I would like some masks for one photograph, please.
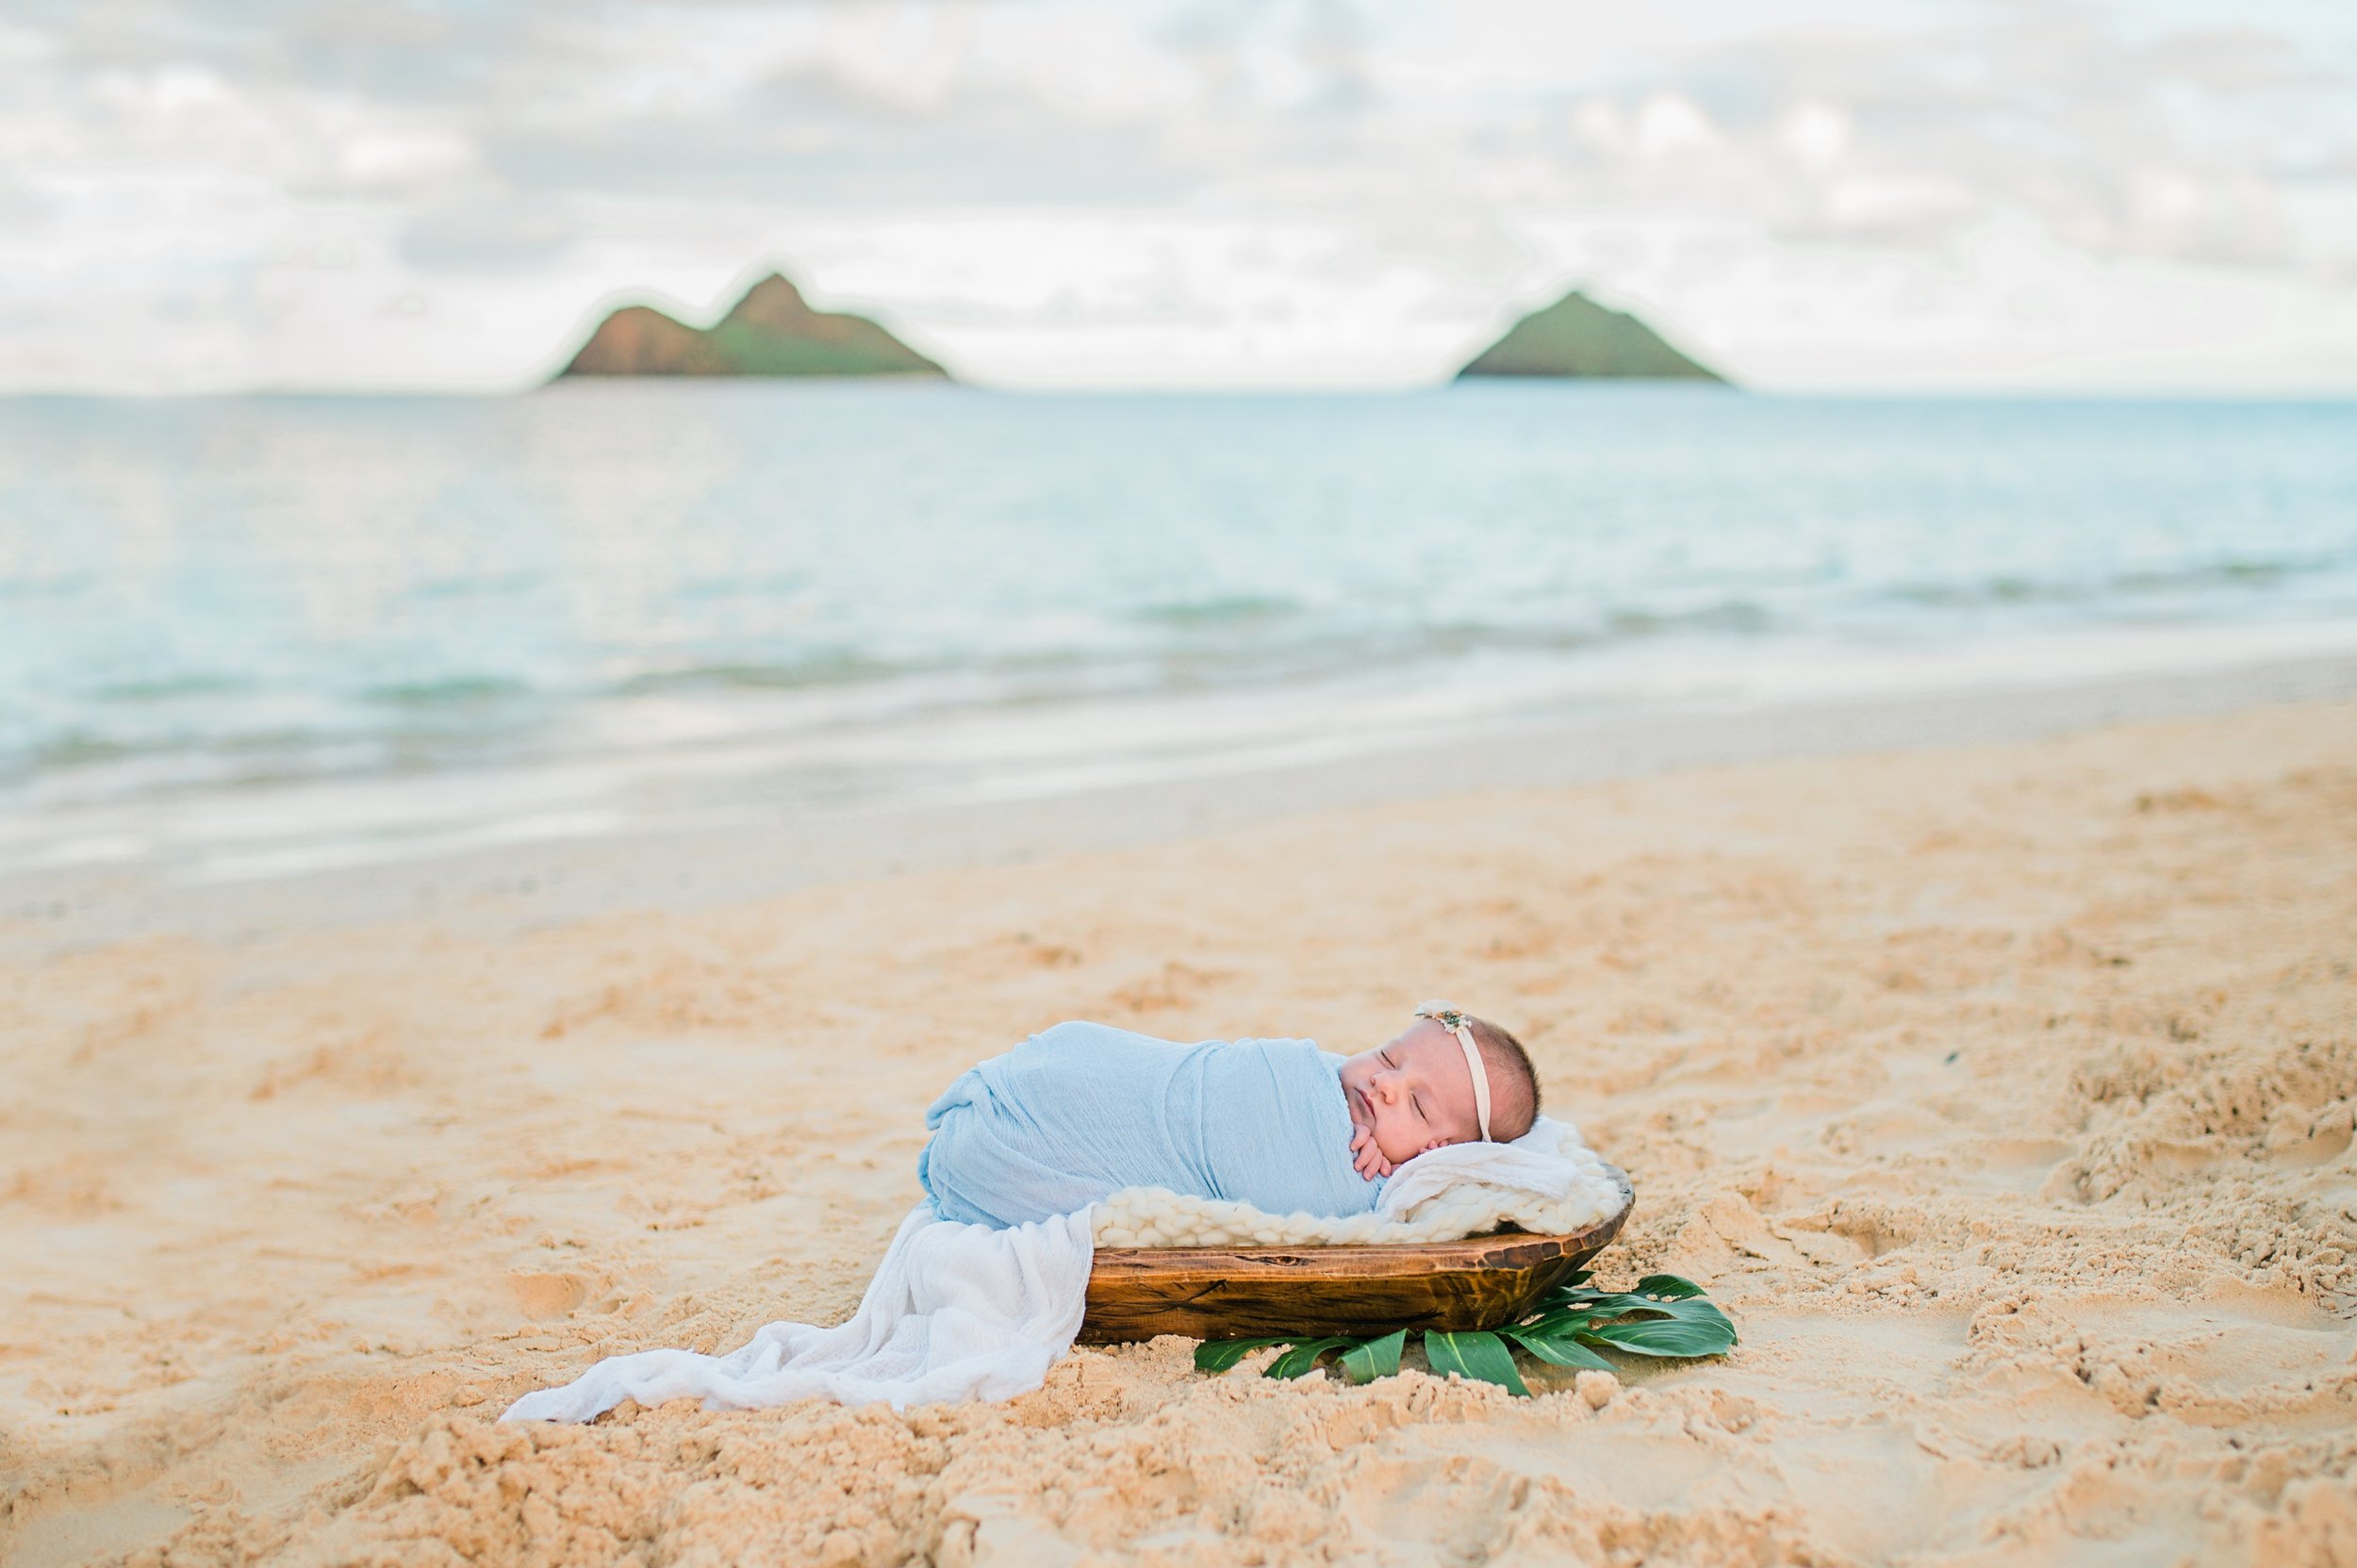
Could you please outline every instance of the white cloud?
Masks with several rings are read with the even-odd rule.
[[[1633,140],[1636,150],[1647,160],[1706,156],[1722,151],[1725,140],[1709,117],[1689,98],[1677,92],[1660,91],[1649,95],[1636,112]]]
[[[552,363],[599,301],[657,289],[701,307],[755,265],[784,259],[820,289],[869,305],[981,378],[1019,383],[1409,382],[1440,376],[1511,306],[1578,281],[1643,306],[1737,373],[1772,385],[2147,379],[2356,387],[2357,25],[2299,0],[2233,11],[2205,0],[2157,0],[2134,9],[1812,0],[1776,9],[1699,0],[1639,8],[1571,0],[1176,0],[1120,7],[1064,0],[758,5],[498,0],[454,9],[355,2],[32,3],[0,32],[0,384],[159,389],[243,385],[515,386]]]
[[[1854,124],[1850,115],[1841,108],[1812,97],[1803,97],[1778,116],[1773,134],[1777,144],[1805,169],[1817,173],[1838,164],[1852,144]]]

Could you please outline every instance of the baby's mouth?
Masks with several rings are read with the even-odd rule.
[[[1349,1100],[1353,1121],[1363,1127],[1373,1127],[1372,1103],[1361,1090],[1351,1088],[1349,1092]]]

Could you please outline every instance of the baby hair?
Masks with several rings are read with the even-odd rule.
[[[1528,1132],[1541,1109],[1541,1092],[1534,1065],[1525,1047],[1508,1030],[1476,1016],[1466,1017],[1492,1081],[1494,1100],[1491,1133],[1497,1142],[1509,1142]]]

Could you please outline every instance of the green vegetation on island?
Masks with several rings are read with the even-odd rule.
[[[888,375],[945,378],[948,371],[863,316],[813,311],[793,283],[775,272],[758,282],[713,327],[699,330],[648,305],[618,308],[604,318],[558,377],[599,376],[844,376]]]
[[[1575,290],[1550,305],[1523,317],[1505,336],[1464,366],[1458,378],[1502,376],[1655,378],[1722,381],[1726,378],[1680,353],[1638,318],[1602,306]]]

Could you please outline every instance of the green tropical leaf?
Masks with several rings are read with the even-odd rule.
[[[1538,1360],[1557,1366],[1614,1371],[1613,1363],[1595,1353],[1600,1348],[1664,1358],[1694,1359],[1723,1354],[1739,1343],[1733,1323],[1693,1282],[1674,1275],[1646,1275],[1628,1292],[1601,1292],[1589,1287],[1590,1274],[1580,1270],[1543,1293],[1531,1314],[1494,1332],[1425,1332],[1426,1358],[1434,1372],[1500,1384],[1520,1396],[1528,1394],[1508,1342]],[[1228,1371],[1256,1350],[1287,1345],[1263,1371],[1265,1376],[1291,1379],[1306,1375],[1337,1351],[1341,1375],[1356,1385],[1398,1372],[1408,1330],[1368,1340],[1339,1336],[1308,1339],[1276,1336],[1205,1342],[1195,1351],[1195,1366],[1207,1374]]]
[[[1570,1304],[1592,1293],[1585,1289],[1592,1276],[1586,1269],[1574,1272],[1548,1288],[1540,1297],[1541,1305]]]
[[[1726,1345],[1732,1347],[1738,1341],[1733,1324],[1717,1305],[1704,1298],[1696,1297],[1649,1302],[1636,1310],[1634,1314],[1640,1321],[1657,1321],[1665,1319],[1673,1322],[1694,1325],[1723,1336]]]
[[[1698,1297],[1673,1303],[1673,1320],[1708,1328],[1723,1336],[1727,1347],[1731,1348],[1739,1343],[1735,1326],[1722,1309],[1708,1300]]]
[[[1377,1378],[1395,1375],[1399,1370],[1407,1333],[1404,1329],[1356,1345],[1343,1354],[1339,1361],[1343,1376],[1351,1384],[1364,1384]]]
[[[1635,1312],[1649,1312],[1673,1316],[1683,1303],[1675,1300],[1656,1300],[1628,1293],[1592,1294],[1577,1309],[1602,1322]]]
[[[1553,1337],[1558,1337],[1588,1326],[1593,1319],[1593,1314],[1585,1309],[1558,1308],[1511,1326]]]
[[[1516,1395],[1527,1396],[1528,1391],[1505,1343],[1492,1333],[1481,1331],[1449,1332],[1428,1329],[1424,1340],[1426,1361],[1436,1374],[1459,1373],[1468,1378],[1500,1384]]]
[[[1556,1365],[1585,1369],[1614,1371],[1612,1364],[1580,1343],[1575,1336],[1587,1327],[1583,1322],[1579,1327],[1547,1330],[1534,1325],[1506,1328],[1500,1332],[1541,1360]]]
[[[1661,1319],[1706,1324],[1727,1333],[1733,1344],[1733,1327],[1722,1312],[1713,1303],[1702,1297],[1656,1299],[1640,1296],[1629,1293],[1601,1296],[1582,1309],[1600,1323],[1629,1317]]]
[[[1194,1355],[1195,1366],[1198,1372],[1222,1373],[1237,1365],[1246,1355],[1262,1348],[1290,1342],[1283,1337],[1206,1341],[1198,1345]]]
[[[1653,1320],[1599,1324],[1581,1331],[1580,1338],[1590,1345],[1599,1344],[1649,1356],[1686,1358],[1699,1358],[1722,1354],[1736,1344],[1731,1327],[1696,1321]]]
[[[1313,1369],[1322,1356],[1333,1350],[1356,1346],[1360,1342],[1346,1337],[1327,1337],[1302,1341],[1277,1357],[1262,1373],[1265,1377],[1284,1378],[1299,1378]]]

